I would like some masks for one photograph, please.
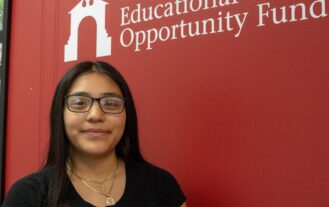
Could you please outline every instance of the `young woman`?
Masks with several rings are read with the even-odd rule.
[[[123,207],[185,207],[185,197],[174,177],[166,171],[150,164],[144,160],[140,152],[138,138],[137,117],[132,95],[126,82],[122,76],[114,67],[104,62],[82,62],[67,72],[58,84],[53,100],[50,115],[50,141],[47,162],[41,170],[16,182],[9,191],[2,207],[40,207],[47,206],[56,207],[60,206],[79,207],[108,206]]]

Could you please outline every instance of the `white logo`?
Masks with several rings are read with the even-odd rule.
[[[69,40],[65,46],[64,50],[64,60],[65,62],[77,60],[78,52],[78,30],[80,22],[86,17],[91,17],[95,19],[97,25],[96,46],[96,57],[108,56],[111,55],[111,38],[108,34],[105,28],[105,22],[106,6],[108,3],[102,0],[81,0],[69,13],[71,16],[71,28]]]

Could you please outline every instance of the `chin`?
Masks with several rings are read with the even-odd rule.
[[[87,150],[86,151],[87,154],[96,155],[106,155],[111,154],[112,151],[114,151],[114,149],[109,149],[99,148],[96,148]]]
[[[111,155],[114,150],[115,152],[115,148],[112,149],[112,147],[105,148],[103,144],[102,146],[97,146],[99,147],[94,146],[90,147],[83,147],[79,149],[80,153],[85,155],[98,157],[102,157]]]

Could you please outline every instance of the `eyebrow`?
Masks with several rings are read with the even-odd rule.
[[[116,93],[110,92],[105,92],[107,93],[103,93],[100,95],[104,97],[106,96],[117,97],[122,98],[122,96]],[[75,92],[69,95],[74,95],[87,96],[91,96],[89,93],[85,92],[81,92],[77,91],[79,92]]]

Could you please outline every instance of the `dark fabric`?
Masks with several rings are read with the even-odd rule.
[[[176,180],[171,174],[164,170],[147,163],[140,163],[126,166],[126,184],[124,193],[120,200],[113,207],[178,207],[183,204],[186,199]],[[9,191],[2,206],[3,207],[48,207],[47,203],[49,194],[50,186],[51,168],[45,168],[16,182]],[[69,184],[68,197],[71,207],[94,207],[82,199],[74,188],[71,182]]]

